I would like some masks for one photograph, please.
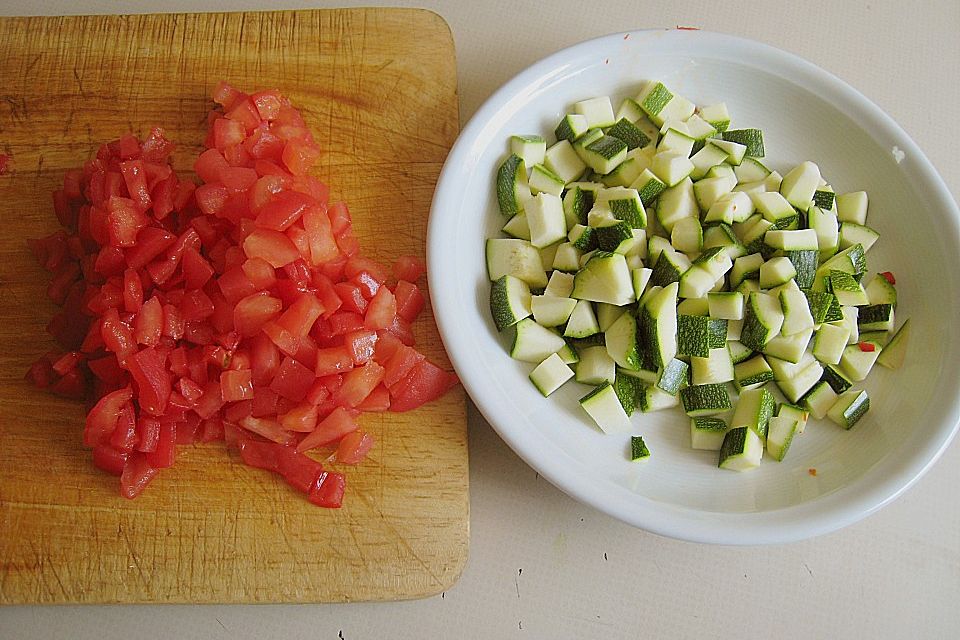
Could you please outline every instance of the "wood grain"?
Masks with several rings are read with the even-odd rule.
[[[405,253],[424,255],[426,222],[436,178],[458,128],[455,59],[449,28],[437,15],[422,10],[366,9],[222,14],[0,19],[0,152],[13,156],[14,173],[0,177],[0,494],[0,603],[114,602],[308,602],[411,598],[436,593],[454,584],[465,562],[468,537],[468,500],[464,397],[460,389],[413,413],[364,416],[379,444],[366,462],[350,471],[344,509],[317,509],[269,473],[243,467],[219,444],[179,448],[176,467],[162,473],[141,498],[131,502],[118,497],[117,480],[94,469],[81,443],[83,406],[34,390],[21,379],[29,363],[54,345],[43,329],[56,308],[44,298],[47,276],[34,262],[23,241],[55,230],[50,195],[66,169],[80,165],[100,143],[128,131],[141,135],[157,124],[176,142],[175,167],[188,173],[202,141],[211,88],[220,77],[247,91],[275,85],[299,105],[325,152],[318,174],[350,206],[365,253],[388,262]],[[428,356],[449,368],[429,308],[414,327],[419,345]]]

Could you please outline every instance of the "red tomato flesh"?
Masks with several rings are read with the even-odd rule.
[[[41,266],[51,274],[47,295],[62,308],[46,328],[64,349],[43,355],[27,372],[26,379],[58,395],[91,401],[82,437],[97,467],[120,478],[120,494],[130,499],[140,494],[161,469],[174,465],[178,445],[225,440],[247,465],[275,471],[316,505],[333,508],[341,506],[346,478],[302,453],[320,447],[337,447],[331,460],[352,465],[364,460],[375,440],[357,424],[361,412],[408,411],[442,394],[457,381],[413,348],[412,324],[426,303],[416,283],[426,269],[418,256],[399,256],[390,268],[364,255],[346,203],[328,203],[330,188],[309,174],[322,153],[299,112],[276,89],[247,94],[221,81],[212,94],[220,109],[210,113],[206,149],[192,164],[201,184],[177,174],[172,167],[173,144],[157,127],[142,141],[129,134],[101,146],[83,168],[67,171],[53,198],[54,213],[65,229],[27,243]]]

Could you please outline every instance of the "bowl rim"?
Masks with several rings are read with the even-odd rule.
[[[902,495],[938,461],[960,429],[960,394],[954,394],[943,414],[943,421],[933,437],[924,441],[908,460],[898,460],[881,475],[872,467],[852,482],[828,494],[795,505],[767,511],[735,513],[709,512],[670,504],[639,496],[638,504],[625,511],[621,502],[605,494],[602,485],[578,482],[576,474],[564,474],[557,467],[543,462],[543,444],[519,430],[508,428],[512,417],[495,403],[485,402],[484,380],[471,369],[468,354],[460,348],[460,330],[454,317],[447,317],[445,304],[433,305],[442,342],[466,390],[485,419],[520,458],[566,494],[617,519],[656,534],[694,542],[739,545],[774,544],[792,542],[832,532],[866,518]],[[865,125],[886,132],[916,164],[938,207],[950,214],[945,222],[956,237],[960,237],[960,211],[943,179],[910,136],[876,104],[837,76],[798,56],[765,43],[711,31],[678,28],[674,29],[636,29],[599,36],[562,49],[526,67],[494,92],[472,116],[453,145],[440,174],[431,207],[427,237],[428,277],[434,301],[454,296],[454,286],[445,265],[435,257],[441,252],[445,205],[459,194],[452,177],[471,166],[470,159],[480,135],[496,114],[514,98],[570,60],[618,44],[628,37],[637,39],[668,36],[662,40],[667,47],[680,38],[740,48],[754,52],[766,62],[791,71],[788,81],[801,80],[827,87],[830,104],[843,106],[865,117]]]

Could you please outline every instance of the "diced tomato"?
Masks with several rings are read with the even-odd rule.
[[[145,210],[151,206],[152,202],[146,180],[143,162],[140,160],[130,160],[120,163],[120,170],[127,188],[127,191],[131,198],[141,210]]]
[[[397,300],[397,315],[409,322],[413,322],[421,312],[426,301],[423,296],[423,294],[417,286],[405,280],[399,280],[393,294]]]
[[[265,290],[250,295],[240,300],[234,309],[233,325],[241,337],[251,337],[257,335],[266,324],[279,316],[282,306],[281,300],[271,297]]]
[[[93,464],[100,469],[112,475],[119,476],[122,474],[129,454],[128,452],[119,451],[108,445],[101,444],[94,446],[92,453]]]
[[[302,404],[295,407],[286,413],[279,417],[282,428],[290,431],[308,433],[312,431],[316,426],[318,418],[317,406],[310,404]]]
[[[176,443],[176,422],[161,419],[159,423],[159,430],[156,448],[151,452],[145,454],[150,466],[156,469],[169,467],[174,464]]]
[[[128,387],[104,395],[87,414],[83,441],[85,446],[94,446],[107,440],[112,434],[117,425],[119,418],[124,406],[133,398],[132,390]]]
[[[888,272],[881,272],[880,275],[881,276],[888,281],[889,284],[894,285],[896,284],[896,278],[892,272],[886,271]]]
[[[341,301],[343,310],[362,315],[364,314],[368,305],[368,301],[358,285],[346,282],[341,282],[334,285],[334,290],[336,294]]]
[[[364,317],[364,324],[371,329],[385,329],[391,325],[397,314],[397,302],[393,293],[386,287],[381,287],[370,302]]]
[[[306,337],[314,323],[323,311],[323,307],[319,300],[311,293],[304,293],[282,314],[278,321],[280,326],[299,338]]]
[[[304,493],[308,494],[316,488],[325,473],[320,463],[296,451],[291,447],[284,447],[278,451],[278,471],[292,487]]]
[[[166,365],[166,356],[155,348],[149,347],[138,352],[128,359],[127,365],[130,372],[138,389],[138,401],[142,409],[152,415],[163,415],[171,392],[171,384]]]
[[[132,499],[140,495],[157,474],[158,470],[149,463],[148,454],[136,452],[129,456],[123,469],[120,482],[120,493],[124,498]]]
[[[281,267],[299,258],[300,254],[296,246],[286,235],[281,232],[269,229],[259,228],[246,237],[243,243],[243,247],[247,256],[251,258],[258,257],[263,259],[274,267]]]
[[[290,356],[284,358],[269,387],[281,396],[295,402],[299,402],[303,400],[313,383],[315,376],[312,372]]]
[[[357,464],[365,458],[376,442],[373,437],[361,429],[357,430],[344,436],[339,445],[335,454],[338,462],[345,464]]]
[[[354,359],[350,350],[342,346],[340,347],[332,347],[317,350],[316,359],[316,367],[315,372],[318,377],[320,377],[348,371],[354,367]]]
[[[222,372],[220,376],[221,397],[226,402],[233,402],[243,400],[252,400],[254,397],[254,390],[251,371],[247,370],[237,371],[230,370]]]
[[[446,372],[427,360],[423,360],[414,367],[406,377],[391,388],[391,411],[399,412],[412,410],[439,397],[458,383],[458,379],[454,374]]]
[[[418,257],[411,255],[405,255],[398,258],[393,267],[393,273],[398,281],[403,280],[410,282],[414,282],[420,278],[426,271],[426,267],[423,261]]]
[[[375,362],[371,361],[355,368],[343,375],[343,385],[334,396],[334,401],[342,406],[355,407],[364,401],[378,384],[384,380],[384,368]]]
[[[317,482],[315,488],[311,489],[308,499],[314,504],[326,508],[340,508],[345,490],[345,478],[342,474],[330,471],[331,472],[324,472]]]
[[[307,195],[294,191],[284,191],[277,194],[260,208],[256,220],[256,224],[261,227],[278,231],[284,231],[300,219],[306,210],[316,205],[316,201]]]
[[[284,445],[291,445],[295,440],[294,435],[290,432],[285,430],[277,420],[266,418],[258,418],[248,415],[239,421],[240,426],[249,431],[274,442]]]
[[[353,332],[344,335],[344,344],[354,363],[358,365],[363,364],[369,361],[373,358],[378,335],[375,331],[369,330],[361,330]]]
[[[337,441],[345,435],[357,429],[358,425],[355,421],[355,414],[344,407],[338,407],[319,423],[314,431],[309,434],[295,447],[298,452],[306,451],[332,443]]]
[[[136,497],[159,471],[174,463],[177,444],[223,440],[248,464],[274,470],[319,506],[340,507],[345,478],[296,451],[339,443],[336,459],[353,465],[368,453],[373,438],[356,428],[359,412],[409,409],[453,383],[455,377],[433,368],[414,350],[411,323],[426,301],[412,282],[423,275],[423,262],[404,255],[393,266],[397,287],[385,288],[391,270],[363,255],[345,203],[329,203],[330,188],[308,173],[321,152],[299,112],[274,89],[247,95],[221,81],[213,95],[222,108],[208,113],[207,149],[193,163],[202,184],[178,178],[169,159],[175,146],[156,128],[142,142],[129,133],[100,147],[82,169],[68,171],[53,197],[54,212],[64,229],[28,243],[40,265],[51,273],[47,296],[63,307],[46,328],[63,349],[38,359],[25,379],[64,397],[81,398],[93,393],[83,436],[97,466],[121,477],[121,494]]]
[[[262,442],[246,438],[239,440],[239,451],[242,459],[245,464],[255,468],[266,469],[270,471],[277,472],[279,467],[279,453],[283,446],[270,442]]]

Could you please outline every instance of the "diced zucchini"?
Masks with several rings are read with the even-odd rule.
[[[654,156],[653,161],[650,167],[650,171],[668,187],[673,187],[691,175],[695,167],[692,161],[684,153],[666,150],[659,152]]]
[[[554,129],[555,136],[558,141],[565,140],[572,142],[579,137],[589,129],[589,125],[586,116],[579,114],[566,114]]]
[[[614,113],[610,99],[606,96],[602,96],[580,101],[573,104],[573,108],[576,114],[580,114],[586,117],[588,128],[594,128],[607,127],[612,126],[615,122]]]
[[[608,226],[599,227],[595,229],[595,234],[597,238],[597,245],[600,250],[608,252],[625,253],[625,251],[619,251],[624,242],[634,243],[633,229],[626,222],[620,221]]]
[[[631,269],[631,274],[633,282],[635,297],[639,300],[645,291],[648,284],[649,284],[652,274],[652,269],[644,267]]]
[[[821,419],[826,416],[828,411],[836,402],[838,396],[826,381],[819,381],[800,399],[799,404],[808,410],[815,419]]]
[[[598,174],[608,174],[626,159],[627,145],[621,140],[611,136],[604,135],[598,139],[584,146],[582,158],[586,164]]]
[[[590,300],[596,302],[605,302],[619,306],[623,306],[633,301],[633,287],[631,275],[623,255],[598,251],[589,260],[582,269],[576,273],[572,298]]]
[[[514,238],[530,241],[531,234],[526,213],[518,213],[509,219],[507,223],[501,229],[504,233]]]
[[[667,186],[647,167],[628,187],[636,190],[645,206],[653,202]]]
[[[780,332],[784,317],[779,301],[776,297],[760,292],[753,292],[747,297],[744,312],[744,323],[740,341],[746,346],[756,351],[762,350],[765,344]]]
[[[584,225],[587,220],[587,215],[594,204],[594,192],[584,189],[578,185],[568,186],[567,190],[563,197],[563,208],[568,230],[572,230],[576,224]],[[589,250],[588,248],[579,247],[582,249]]]
[[[648,385],[642,387],[638,397],[638,405],[642,412],[647,413],[667,409],[678,406],[680,402],[678,397],[670,394],[652,385]]]
[[[515,332],[510,354],[514,359],[534,363],[540,363],[550,355],[562,349],[566,344],[562,337],[550,330],[538,324],[530,318],[526,318],[515,324]]]
[[[716,201],[730,193],[733,187],[732,181],[725,177],[710,177],[699,180],[694,183],[694,193],[698,206],[701,211],[708,211],[716,202]]]
[[[869,305],[890,304],[895,308],[897,304],[897,292],[895,286],[888,281],[882,274],[876,274],[869,281],[864,288],[866,293]]]
[[[651,455],[649,450],[642,437],[643,436],[631,436],[631,449],[630,460],[636,462],[643,462],[649,459]]]
[[[631,416],[637,408],[640,393],[643,383],[640,379],[629,375],[624,375],[618,371],[615,376],[614,389],[620,403],[627,415]]]
[[[798,209],[805,211],[813,204],[814,194],[821,180],[821,174],[818,166],[813,162],[805,161],[795,167],[783,177],[779,191],[789,203]]]
[[[579,400],[580,404],[602,431],[609,434],[614,433],[626,433],[632,429],[631,423],[619,400],[611,383],[604,382]]]
[[[725,384],[706,384],[704,385],[692,385],[680,390],[680,397],[686,414],[691,417],[700,417],[716,415],[729,410],[732,406]]]
[[[664,189],[657,199],[656,212],[658,221],[667,233],[671,232],[674,224],[682,218],[699,217],[699,210],[694,193],[693,183],[689,178],[685,178],[675,185]]]
[[[710,105],[704,106],[700,109],[700,116],[708,123],[712,126],[719,132],[725,131],[729,126],[730,122],[730,118],[726,104],[722,102]]]
[[[821,363],[830,364],[838,364],[846,347],[849,336],[849,329],[845,326],[840,326],[829,324],[823,324],[816,332],[813,345],[813,354]]]
[[[663,391],[672,395],[677,395],[680,389],[689,384],[688,377],[689,369],[689,365],[681,360],[674,358],[669,361],[660,371],[659,375],[656,382],[656,386]]]
[[[848,430],[854,426],[863,416],[869,410],[870,404],[869,397],[866,391],[862,390],[849,390],[840,395],[827,414],[830,419],[843,428]]]
[[[877,364],[890,369],[897,369],[903,364],[908,346],[910,331],[910,319],[908,318],[884,347],[877,359]]]
[[[650,282],[654,286],[665,286],[673,282],[679,282],[681,277],[691,266],[689,259],[684,255],[671,248],[662,252],[653,269]]]
[[[697,218],[684,218],[676,222],[671,233],[671,243],[676,250],[686,253],[700,253],[703,243],[703,230],[699,221]]]
[[[759,253],[752,253],[735,259],[730,276],[730,286],[735,289],[742,282],[747,279],[759,279],[759,270],[764,261],[763,256]]]
[[[762,214],[763,218],[768,221],[775,224],[784,220],[789,220],[797,215],[796,211],[790,203],[778,192],[754,192],[750,194],[757,211]]]
[[[600,329],[592,306],[590,302],[585,300],[578,300],[567,322],[564,332],[564,337],[577,338],[585,338],[599,333]]]
[[[815,249],[806,249],[802,250],[788,250],[784,252],[784,256],[791,261],[796,271],[795,281],[799,289],[808,289],[813,285],[816,275],[819,258],[819,251]],[[767,236],[775,231],[772,230],[767,232]]]
[[[502,331],[506,328],[515,325],[523,319],[531,316],[531,293],[527,283],[515,277],[508,275],[504,275],[494,282],[491,287],[490,304],[491,312],[498,331]]]
[[[744,345],[737,339],[731,338],[728,331],[728,340],[727,347],[730,352],[731,360],[735,365],[745,361],[755,353]],[[728,327],[735,323],[741,321],[728,321]]]
[[[643,352],[651,365],[656,368],[662,367],[676,355],[677,349],[677,315],[676,310],[678,284],[672,283],[651,296],[641,311],[638,324],[640,333]]]
[[[741,393],[745,390],[757,388],[761,387],[774,379],[773,372],[763,355],[757,355],[734,365],[734,382],[738,392]]]
[[[709,304],[705,296],[702,298],[687,298],[680,301],[677,308],[678,315],[702,316],[705,317],[709,316]]]
[[[736,427],[727,431],[720,449],[718,467],[735,471],[743,471],[755,468],[760,464],[764,447],[763,442],[754,430],[746,427]]]
[[[775,416],[770,418],[766,446],[767,450],[774,459],[778,461],[783,460],[796,434],[799,433],[799,422],[791,417],[785,416]]]
[[[549,356],[536,367],[529,375],[531,381],[544,397],[549,396],[567,381],[575,375],[568,365],[564,363],[560,356],[556,353]]]
[[[792,262],[787,257],[777,257],[766,261],[760,268],[759,272],[761,288],[768,289],[776,287],[788,282],[794,278],[796,274],[796,270]]]
[[[860,308],[858,318],[858,327],[861,332],[868,331],[892,331],[894,328],[894,309],[892,304],[872,304]]]
[[[726,424],[722,418],[710,417],[690,418],[691,440],[691,448],[699,450],[704,450],[719,451],[722,445],[727,428]]]
[[[837,216],[840,222],[851,222],[862,225],[866,224],[868,205],[868,198],[865,191],[859,191],[842,194],[836,197]]]
[[[621,367],[632,370],[639,370],[641,366],[640,346],[638,340],[638,335],[636,319],[630,312],[621,314],[605,331],[605,343],[607,351],[611,358]]]
[[[544,288],[547,283],[547,277],[542,262],[540,252],[529,241],[515,239],[491,238],[486,241],[486,263],[488,276],[491,280],[495,281],[505,275],[511,275],[524,281],[532,288]]]
[[[740,337],[742,332],[743,320],[728,320],[727,323],[728,330],[727,331],[727,341],[735,341],[739,342]],[[737,361],[732,353],[735,364]]]
[[[850,274],[842,271],[834,270],[830,270],[828,277],[830,289],[836,297],[839,303],[846,306],[854,306],[865,305],[869,302],[867,295],[860,283]]]
[[[537,296],[532,296],[530,308],[537,323],[546,327],[554,327],[559,326],[567,322],[578,301],[567,297],[560,297],[545,295],[539,295]]]
[[[583,174],[587,167],[586,163],[581,159],[569,141],[563,138],[546,150],[543,164],[566,183],[573,181]]]
[[[548,193],[559,197],[563,191],[565,182],[552,171],[541,164],[538,164],[529,169],[528,182],[532,194],[543,193]]]
[[[554,270],[551,274],[547,285],[544,291],[544,295],[560,297],[569,297],[572,292],[574,276],[570,274]]]
[[[775,415],[790,418],[798,422],[797,434],[804,433],[806,423],[809,416],[809,412],[801,407],[796,405],[785,403],[781,403],[777,409]]]
[[[725,344],[722,348],[709,349],[707,357],[691,357],[692,379],[694,385],[718,384],[734,380],[734,367],[728,350]]]
[[[663,134],[657,146],[658,153],[669,152],[675,153],[686,158],[690,157],[695,142],[694,138],[683,131],[679,130],[672,125],[663,132]]]
[[[716,146],[727,153],[726,163],[735,166],[740,164],[746,155],[747,146],[731,141],[711,138],[707,140],[707,144]]]
[[[585,384],[597,385],[606,382],[614,383],[616,375],[616,365],[603,346],[592,346],[579,350],[579,360],[576,370],[576,381]]]
[[[870,227],[847,221],[840,224],[839,233],[839,248],[843,249],[856,244],[861,244],[865,251],[869,250],[876,242],[879,238],[880,234]]]
[[[724,222],[728,224],[744,221],[754,212],[755,208],[752,200],[748,194],[741,192],[729,192],[721,194],[714,199],[704,218],[705,222]]]
[[[776,401],[773,395],[765,389],[761,388],[746,389],[741,393],[730,423],[731,428],[746,427],[752,430],[762,438],[766,437],[769,419],[773,415],[776,405]]]
[[[850,380],[854,382],[864,381],[881,353],[881,349],[879,345],[874,345],[872,350],[865,350],[860,343],[846,346],[840,360],[839,367],[840,371]]]
[[[595,306],[597,314],[597,320],[600,324],[600,331],[605,331],[611,327],[623,314],[627,313],[627,308],[618,306],[604,302],[598,302]]]
[[[586,254],[571,243],[559,243],[555,252],[552,269],[571,273],[580,270],[582,257]]]
[[[496,182],[496,189],[499,207],[502,214],[512,216],[523,211],[525,201],[529,199],[531,195],[527,180],[527,173],[523,158],[515,154],[511,154],[499,167]]]
[[[694,180],[698,180],[706,176],[707,172],[713,167],[723,163],[727,157],[727,153],[714,145],[704,145],[702,148],[691,156],[690,160],[694,166],[691,176]]]
[[[853,386],[853,382],[846,377],[846,375],[841,372],[837,366],[828,363],[824,367],[824,372],[821,379],[826,382],[837,395],[848,390]]]
[[[745,146],[745,154],[757,158],[764,157],[764,147],[762,130],[758,129],[750,129],[730,130],[728,129],[722,133],[723,140],[740,144]]]
[[[777,335],[767,342],[762,351],[765,355],[794,363],[799,362],[803,356],[808,345],[814,329],[811,327],[807,329],[789,336],[781,335]]]
[[[733,320],[739,320],[743,318],[744,297],[742,293],[733,291],[735,292],[712,292],[707,294],[707,298],[709,309],[709,315],[714,318]]]
[[[536,135],[512,135],[509,141],[510,153],[523,159],[525,165],[528,170],[535,166],[543,162],[546,149],[546,141],[542,136]]]
[[[641,229],[647,226],[646,213],[637,189],[622,187],[601,189],[597,196],[597,203],[606,205],[616,219],[624,221],[634,228]]]
[[[527,202],[525,211],[530,231],[530,242],[534,247],[542,248],[565,239],[567,232],[562,202],[559,196],[547,193],[540,193]]]
[[[734,168],[738,183],[744,183],[762,181],[770,175],[770,170],[761,162],[756,158],[748,156],[743,158],[742,162]]]
[[[823,371],[823,366],[818,362],[814,360],[798,373],[794,376],[790,378],[776,380],[777,386],[790,401],[796,403],[813,387],[820,381]]]

